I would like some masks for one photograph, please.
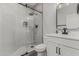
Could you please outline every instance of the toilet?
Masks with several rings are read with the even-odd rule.
[[[35,45],[34,50],[37,51],[37,56],[46,56],[46,45],[44,44],[40,44],[36,46]]]
[[[26,46],[23,46],[16,50],[11,56],[20,56],[25,53],[28,52],[30,52],[34,50],[36,53],[37,51],[37,56],[46,56],[46,45],[44,44],[41,44],[37,45],[32,48],[31,48],[29,45],[27,49]]]

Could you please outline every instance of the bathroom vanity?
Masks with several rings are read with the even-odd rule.
[[[46,44],[47,48],[47,56],[79,56],[79,36],[68,35],[60,34],[46,34],[44,37],[44,43]]]
[[[44,37],[44,43],[46,44],[47,48],[47,55],[50,56],[79,56],[79,13],[77,13],[78,8],[77,8],[79,5],[77,4],[69,4],[67,5],[63,3],[62,5],[61,3],[57,5],[56,12],[56,33],[48,34],[47,33]],[[61,6],[63,7],[60,7]]]

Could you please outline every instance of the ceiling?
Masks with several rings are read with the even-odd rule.
[[[34,8],[39,4],[37,3],[27,3],[27,5],[33,8]]]
[[[21,3],[24,5],[28,4],[26,5],[40,12],[42,12],[42,3]]]

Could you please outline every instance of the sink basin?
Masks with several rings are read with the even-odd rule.
[[[79,38],[79,31],[71,31],[67,34],[70,36],[78,36]]]
[[[59,31],[58,36],[63,36],[66,37],[64,36],[69,37],[79,37],[79,31],[69,31],[68,34],[63,34],[60,32]]]

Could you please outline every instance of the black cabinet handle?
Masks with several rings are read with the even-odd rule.
[[[61,55],[61,50],[60,52],[61,49],[59,47],[59,55]]]
[[[58,51],[58,47],[56,47],[56,52],[58,55],[57,49]]]
[[[56,48],[56,53],[59,55],[61,55],[61,50],[60,52],[61,48],[57,47]]]

